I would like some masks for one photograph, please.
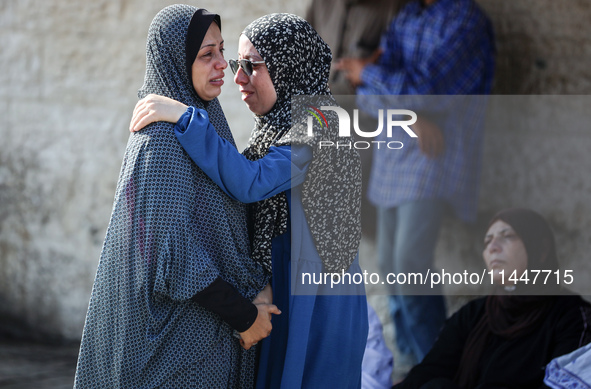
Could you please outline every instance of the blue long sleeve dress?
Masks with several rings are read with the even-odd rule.
[[[255,161],[248,160],[217,134],[202,111],[190,107],[175,126],[175,132],[184,149],[200,168],[231,197],[246,203],[256,202],[286,190],[288,200],[290,221],[287,232],[274,238],[272,242],[272,283],[274,303],[283,313],[274,317],[272,334],[262,342],[256,388],[359,388],[361,381],[361,365],[367,337],[367,304],[358,257],[341,277],[344,281],[338,285],[331,285],[330,279],[319,281],[323,271],[323,264],[316,250],[302,203],[302,187],[312,155],[311,147],[300,145],[271,147],[267,156]]]

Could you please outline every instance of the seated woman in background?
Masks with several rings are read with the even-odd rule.
[[[526,270],[558,270],[558,265],[553,233],[545,219],[536,212],[526,209],[507,209],[496,214],[491,221],[484,240],[483,258],[489,271],[493,271],[496,288],[492,295],[471,301],[446,321],[437,341],[421,363],[412,369],[404,381],[394,388],[543,388],[544,368],[553,358],[570,352],[591,341],[591,305],[576,295],[566,293],[557,286],[543,285],[508,284],[508,276],[516,269],[518,277]],[[501,284],[501,270],[504,270],[505,285]]]

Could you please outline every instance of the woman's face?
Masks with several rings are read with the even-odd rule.
[[[192,80],[194,88],[201,99],[209,101],[217,97],[221,92],[221,87],[224,83],[223,79],[224,75],[224,70],[228,65],[224,58],[224,44],[220,29],[216,23],[212,22],[202,42],[192,67]]]
[[[496,222],[492,224],[485,235],[483,257],[489,271],[493,270],[493,280],[495,284],[501,284],[503,277],[506,284],[512,284],[508,279],[515,270],[518,280],[527,268],[527,252],[521,239],[510,225],[498,219]],[[504,278],[500,273],[504,269]]]
[[[242,99],[247,105],[252,112],[258,115],[265,115],[271,110],[277,100],[277,95],[267,68],[265,64],[257,64],[253,66],[253,72],[251,76],[246,75],[243,69],[239,68],[234,77],[234,82],[239,85],[239,89],[242,94]],[[252,61],[264,61],[248,38],[243,33],[239,40],[239,46],[238,55],[239,59],[248,59]]]

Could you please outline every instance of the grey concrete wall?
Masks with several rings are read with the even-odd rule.
[[[79,339],[103,238],[108,223],[118,173],[128,134],[126,129],[145,70],[145,38],[150,21],[159,10],[172,2],[152,0],[96,0],[90,3],[71,0],[0,0],[0,321],[12,316],[21,319],[37,332],[72,339]],[[591,165],[588,150],[591,146],[588,128],[560,128],[537,131],[535,125],[515,132],[510,125],[487,135],[479,224],[471,227],[449,219],[446,223],[438,249],[438,263],[462,267],[479,260],[482,225],[494,210],[514,205],[528,205],[546,214],[557,230],[562,258],[585,258],[591,240],[588,169]],[[591,71],[587,65],[591,56],[591,27],[585,22],[591,19],[591,5],[583,0],[480,0],[496,24],[499,51],[499,67],[495,91],[506,94],[588,94],[591,87]],[[233,0],[187,1],[222,14],[228,57],[235,57],[237,35],[248,22],[265,13],[279,11],[303,15],[308,0],[297,2],[286,0],[237,1]],[[240,146],[244,146],[252,121],[228,75],[221,100]]]
[[[591,38],[588,21],[591,14],[591,3],[585,0],[476,0],[492,18],[497,37],[498,57],[498,74],[495,92],[505,94],[588,94],[591,89],[591,69],[588,65],[591,55]]]

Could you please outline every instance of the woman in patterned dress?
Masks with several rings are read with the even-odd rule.
[[[329,277],[318,283],[303,281],[306,274],[317,280],[325,274],[336,273],[345,281],[361,274],[357,255],[360,236],[359,209],[361,190],[360,163],[356,151],[349,148],[319,147],[320,142],[347,142],[350,138],[338,138],[338,118],[334,112],[324,110],[324,126],[313,122],[313,136],[306,136],[308,105],[324,107],[337,105],[328,88],[331,53],[327,45],[304,19],[289,14],[271,14],[256,20],[245,29],[239,40],[239,61],[229,60],[245,102],[255,115],[255,127],[243,156],[216,134],[216,126],[205,111],[152,95],[137,104],[131,126],[133,131],[154,120],[165,120],[176,123],[175,134],[192,159],[231,197],[251,204],[253,231],[252,237],[253,257],[271,270],[274,301],[283,313],[273,318],[273,332],[262,343],[257,382],[258,388],[359,388],[361,380],[361,365],[367,334],[367,304],[363,285],[349,285],[346,281],[333,288]]]
[[[129,139],[118,182],[112,214],[100,259],[84,328],[75,380],[75,388],[253,388],[256,350],[251,346],[271,331],[270,314],[279,312],[274,305],[250,303],[258,296],[259,302],[270,302],[267,292],[259,294],[270,280],[260,263],[251,260],[246,220],[246,206],[230,198],[192,162],[175,137],[170,123],[153,123]],[[224,59],[219,16],[191,6],[175,5],[161,10],[153,20],[148,33],[146,77],[138,96],[157,93],[202,109],[209,114],[218,134],[234,147],[234,142],[217,98],[227,64]]]

